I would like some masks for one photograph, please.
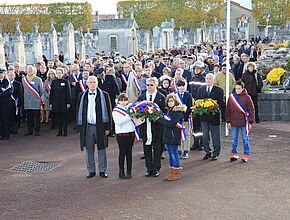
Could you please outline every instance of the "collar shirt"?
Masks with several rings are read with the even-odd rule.
[[[152,143],[152,135],[151,122],[148,120],[146,120],[147,130],[146,129],[147,140],[145,144],[146,145],[151,145]],[[154,103],[154,101],[156,97],[157,92],[157,88],[153,94],[149,94],[147,90],[146,93],[146,100],[149,101],[150,101],[150,97],[151,99]]]
[[[96,98],[96,93],[97,91],[92,92],[88,91],[88,101],[87,118],[87,123],[92,124],[96,124],[96,100],[95,102]]]

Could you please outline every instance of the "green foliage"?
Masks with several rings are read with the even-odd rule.
[[[266,23],[265,16],[266,12],[270,14],[269,25],[280,25],[284,24],[288,21],[290,21],[290,0],[274,0],[276,1],[270,0],[252,0],[252,4],[253,8],[252,12],[254,17],[259,20],[259,23],[265,25]]]
[[[200,26],[203,21],[204,21],[208,24],[212,23],[216,18],[219,22],[221,20],[224,8],[224,4],[223,0],[124,0],[118,2],[117,6],[119,12],[122,12],[124,18],[129,18],[132,12],[133,12],[138,25],[143,29],[153,28],[156,26],[160,26],[161,22],[166,21],[164,20],[170,21],[173,17],[176,27],[195,27]]]
[[[20,29],[24,32],[29,32],[33,31],[32,28],[36,23],[39,25],[39,32],[48,32],[50,29],[50,19],[54,19],[54,25],[57,31],[62,31],[64,23],[69,22],[73,24],[74,28],[78,28],[82,27],[85,31],[86,30],[91,27],[92,21],[92,8],[91,4],[87,3],[75,3],[67,2],[65,3],[39,4],[13,5],[0,5],[0,23],[2,24],[3,32],[14,33],[16,25],[15,24],[16,19],[19,18],[21,24]]]
[[[286,65],[285,68],[287,71],[290,71],[290,58],[289,57]]]

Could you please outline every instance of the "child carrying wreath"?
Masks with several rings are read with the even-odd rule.
[[[180,173],[182,168],[181,168],[178,150],[178,147],[181,143],[182,136],[186,134],[186,132],[182,124],[183,120],[183,115],[187,108],[187,107],[180,102],[176,94],[172,93],[166,97],[165,104],[167,109],[167,113],[163,117],[158,119],[157,121],[164,126],[163,140],[165,144],[167,150],[170,168],[169,166],[169,175],[165,177],[165,180],[171,181],[180,179]],[[183,137],[184,139],[187,137]]]

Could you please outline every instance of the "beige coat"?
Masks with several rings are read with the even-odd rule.
[[[219,72],[215,77],[215,83],[213,83],[217,86],[218,86],[223,89],[224,95],[225,97],[226,95],[226,74],[222,73],[224,72]],[[230,82],[229,89],[229,94],[231,94],[235,86],[235,81],[234,77],[232,73],[230,73],[229,82]]]

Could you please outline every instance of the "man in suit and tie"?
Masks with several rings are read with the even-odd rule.
[[[23,93],[22,84],[14,79],[17,77],[14,71],[14,67],[13,66],[9,66],[8,68],[8,72],[7,76],[12,88],[13,88],[13,92],[11,98],[12,106],[11,104],[12,109],[11,113],[12,119],[12,128],[11,126],[12,132],[13,134],[17,134],[18,130],[18,129],[20,126],[20,108],[22,107],[23,99]]]
[[[146,119],[146,122],[140,126],[140,134],[143,140],[143,144],[145,159],[145,165],[147,169],[145,176],[147,177],[151,176],[158,177],[159,175],[159,171],[161,167],[161,145],[162,135],[161,128],[162,130],[161,124],[155,122],[151,122]],[[165,112],[165,97],[157,89],[158,84],[158,80],[155,76],[150,78],[146,79],[146,85],[147,89],[138,99],[138,101],[142,101],[146,100],[149,101],[153,101],[160,107],[161,111]]]
[[[201,115],[200,118],[203,136],[202,139],[205,152],[206,153],[203,159],[206,160],[211,158],[212,161],[216,160],[220,153],[221,148],[220,133],[220,112],[218,112],[214,115]],[[210,98],[217,101],[221,109],[225,108],[225,103],[223,99],[223,90],[219,87],[214,85],[214,80],[215,76],[211,73],[206,74],[206,85],[201,86],[198,90],[197,95],[197,99],[201,99]],[[214,149],[213,152],[209,146],[209,132],[211,132],[211,135]]]
[[[86,150],[86,161],[88,173],[87,178],[91,178],[96,175],[95,160],[94,158],[95,144],[97,145],[98,153],[98,163],[99,175],[104,178],[108,176],[106,172],[107,166],[106,148],[108,147],[108,136],[110,132],[112,125],[112,111],[110,99],[108,93],[103,91],[98,88],[98,80],[96,76],[89,76],[87,83],[89,89],[79,95],[78,99],[77,110],[77,122],[78,130],[80,133],[80,145],[82,152],[85,146]]]

